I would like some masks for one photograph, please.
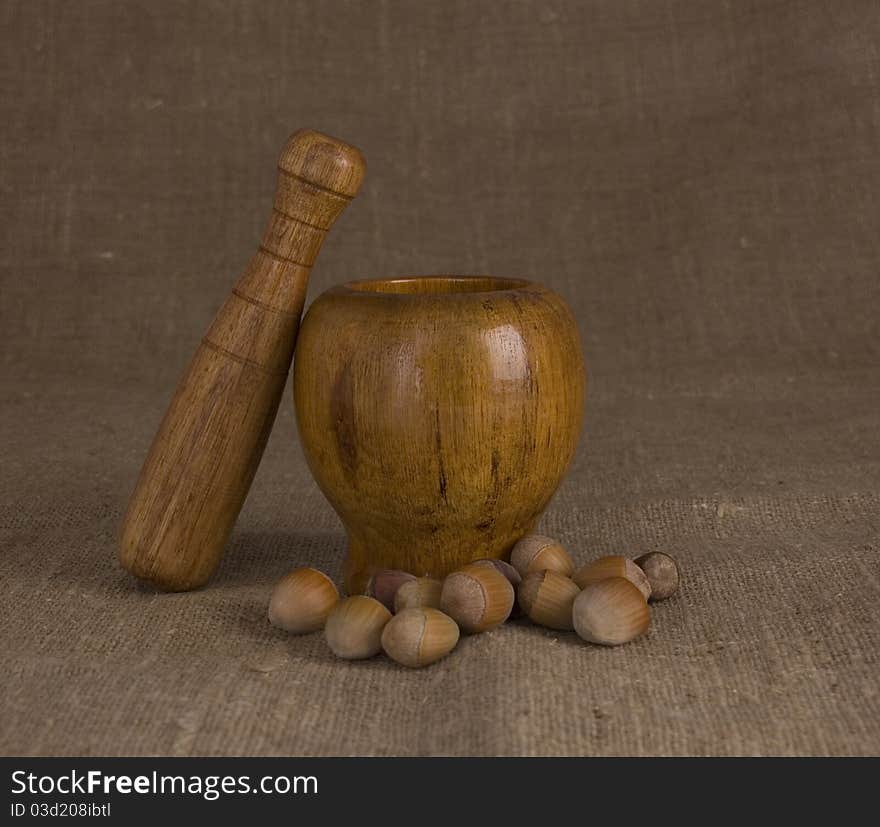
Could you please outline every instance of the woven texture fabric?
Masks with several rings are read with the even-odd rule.
[[[554,2],[334,3],[6,3],[0,15],[0,211],[0,434],[0,753],[35,755],[717,755],[754,754],[859,755],[880,753],[880,328],[880,49],[880,6],[873,0]],[[308,473],[297,440],[289,387],[260,469],[216,580],[198,593],[161,595],[133,581],[117,565],[115,538],[129,492],[179,374],[255,245],[271,205],[277,153],[289,133],[303,125],[338,135],[362,147],[370,166],[363,191],[332,231],[314,270],[309,297],[344,279],[417,273],[490,273],[542,280],[567,299],[580,324],[590,377],[584,436],[575,463],[540,525],[581,559],[666,549],[682,562],[681,594],[655,607],[650,634],[624,648],[604,649],[520,621],[462,641],[454,655],[424,671],[407,671],[382,658],[356,664],[334,660],[320,635],[290,638],[268,626],[264,615],[272,584],[294,565],[315,565],[338,577],[345,549],[341,526]]]

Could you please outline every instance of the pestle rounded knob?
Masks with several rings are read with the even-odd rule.
[[[279,161],[279,170],[302,179],[307,182],[341,196],[351,198],[358,192],[366,170],[366,162],[361,152],[357,148],[338,139],[310,129],[301,129],[292,134],[283,148]]]

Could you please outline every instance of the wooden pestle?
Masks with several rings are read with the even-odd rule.
[[[166,590],[181,591],[196,588],[207,582],[215,570],[260,461],[289,372],[311,267],[330,227],[358,191],[365,172],[365,161],[357,148],[312,130],[299,130],[288,139],[280,158],[274,207],[261,244],[206,333],[178,387],[156,435],[131,498],[122,528],[120,559],[126,570]]]

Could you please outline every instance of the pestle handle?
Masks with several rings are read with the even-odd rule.
[[[289,372],[310,272],[328,230],[359,190],[367,166],[359,149],[313,130],[298,130],[287,141],[279,159],[277,187],[272,212],[259,247],[210,326],[181,380],[155,437],[130,500],[121,531],[120,561],[131,573],[166,590],[181,591],[203,586],[215,571],[262,456]]]

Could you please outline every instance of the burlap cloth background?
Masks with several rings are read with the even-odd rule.
[[[880,204],[880,4],[818,0],[498,3],[440,3],[4,3],[0,16],[2,239],[2,425],[0,750],[28,754],[863,754],[880,752],[878,533],[880,529]],[[334,661],[320,636],[288,638],[269,627],[263,616],[271,585],[287,568],[308,562],[338,574],[345,544],[339,523],[309,477],[298,446],[289,394],[221,570],[209,589],[165,596],[135,584],[116,564],[114,538],[128,494],[174,384],[208,322],[255,246],[272,199],[277,152],[290,131],[305,124],[362,146],[370,165],[365,189],[331,234],[314,272],[310,296],[343,279],[404,273],[481,272],[538,277],[565,295],[579,318],[591,376],[584,440],[574,466],[542,523],[581,557],[667,548],[680,558],[687,579],[679,597],[656,608],[651,634],[632,645],[608,651],[520,623],[463,642],[457,654],[425,672],[404,671],[382,658],[356,665]]]

